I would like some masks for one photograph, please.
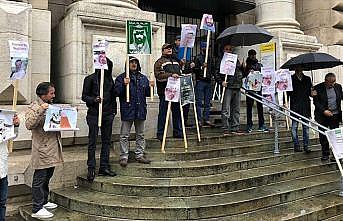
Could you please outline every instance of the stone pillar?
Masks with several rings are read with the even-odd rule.
[[[258,26],[265,28],[271,31],[282,31],[290,33],[303,34],[303,33],[300,29],[300,25],[295,19],[295,0],[284,0],[280,1],[272,0],[256,0],[256,22]]]

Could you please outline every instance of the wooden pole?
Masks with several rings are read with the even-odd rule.
[[[181,102],[179,102],[181,117],[182,129],[183,133],[184,143],[185,150],[187,153],[188,146],[187,139],[186,135],[185,122],[183,114],[183,108],[181,104]]]
[[[12,106],[12,110],[16,111],[17,102],[18,98],[18,93],[19,81],[17,78],[14,82],[13,89],[13,97]],[[8,146],[8,152],[11,153],[13,152],[13,140],[9,140],[8,143],[7,148]]]
[[[171,103],[172,102],[168,101],[168,105],[166,117],[165,126],[164,130],[162,143],[161,150],[162,153],[165,153],[165,146],[167,133],[169,121],[171,108]]]
[[[130,93],[129,84],[127,84],[126,87],[126,102],[130,102]],[[126,64],[126,78],[129,78],[129,55],[127,55]]]
[[[288,101],[287,93],[284,91],[285,102],[287,110],[289,108]],[[284,116],[286,117],[286,122],[287,130],[291,129],[290,128],[289,117],[288,116]]]
[[[269,124],[270,128],[272,128],[273,125],[272,118],[271,114],[269,114],[269,122],[270,126]]]
[[[212,31],[208,30],[207,37],[206,53],[205,56],[205,63],[207,63],[208,59],[208,55],[209,47],[211,32]],[[205,79],[207,72],[207,67],[205,67],[204,70],[204,76],[203,76]]]
[[[221,99],[221,103],[223,103],[223,101],[225,93],[226,87],[223,87],[223,90],[222,95],[220,101]],[[225,82],[227,82],[227,76],[229,75],[225,75],[224,83]]]
[[[214,91],[213,92],[212,101],[214,101],[215,97],[215,96],[217,93],[217,85],[219,84],[215,83]]]
[[[198,141],[201,142],[200,130],[199,125],[198,119],[196,106],[196,102],[193,103],[194,107],[194,112],[196,124],[197,131]]]
[[[104,70],[102,67],[101,71],[100,82],[100,95],[101,103],[99,104],[98,123],[98,127],[101,127],[102,125],[102,115],[103,99],[103,93],[104,77]]]
[[[149,59],[150,73],[150,78],[149,76],[150,81],[153,81],[154,79],[154,69],[153,64],[152,55],[153,54],[149,55]],[[150,86],[150,100],[153,101],[154,93],[154,87],[152,86]]]

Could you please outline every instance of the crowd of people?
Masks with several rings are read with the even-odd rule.
[[[135,128],[136,140],[135,160],[139,163],[147,164],[151,162],[144,154],[145,148],[144,127],[147,114],[147,105],[146,98],[150,96],[150,87],[155,85],[155,81],[149,79],[141,73],[140,61],[132,55],[129,59],[129,78],[125,72],[121,74],[114,80],[112,76],[113,62],[107,58],[108,70],[104,71],[103,97],[100,97],[100,70],[96,69],[94,73],[84,79],[82,98],[88,108],[86,119],[89,131],[88,156],[87,164],[88,170],[87,178],[90,183],[96,178],[96,161],[95,152],[98,133],[101,129],[101,149],[98,175],[112,177],[117,175],[111,168],[109,160],[112,134],[112,125],[117,109],[116,97],[119,97],[121,119],[119,164],[123,167],[128,167],[129,147],[129,135],[133,124]],[[180,59],[177,55],[180,48],[180,36],[178,36],[172,44],[167,43],[162,46],[162,56],[154,63],[154,71],[159,99],[159,109],[156,135],[157,139],[162,140],[166,118],[168,102],[165,101],[165,89],[169,77],[178,78],[184,74],[195,74],[195,96],[199,126],[216,126],[209,120],[212,94],[212,80],[226,88],[221,109],[223,131],[223,135],[244,133],[240,128],[241,94],[242,79],[252,71],[261,71],[262,66],[256,58],[256,50],[249,50],[247,60],[242,62],[238,60],[234,75],[224,79],[224,75],[219,73],[219,67],[210,56],[205,62],[206,41],[200,43],[200,52],[194,60]],[[49,218],[54,215],[48,210],[58,206],[48,201],[49,191],[49,182],[53,175],[55,166],[63,162],[61,132],[45,132],[43,128],[46,111],[55,97],[55,88],[53,84],[48,82],[42,82],[35,88],[38,99],[29,106],[25,116],[25,127],[32,132],[32,166],[34,170],[32,185],[32,217],[43,218]],[[342,89],[341,85],[335,82],[337,77],[332,73],[325,75],[325,81],[313,87],[311,79],[303,74],[303,69],[299,66],[292,77],[293,91],[288,93],[290,100],[290,109],[306,117],[311,118],[311,97],[313,97],[315,118],[317,122],[331,129],[339,127],[342,117],[341,111]],[[7,189],[7,150],[6,143],[0,143],[0,185],[1,189],[0,200],[0,220],[4,220],[6,207]],[[172,103],[171,107],[174,138],[182,138],[181,113],[179,103]],[[298,121],[292,121],[292,135],[295,153],[302,151],[298,136]],[[247,98],[247,128],[246,133],[253,132],[252,110],[254,99]],[[269,131],[264,122],[263,105],[257,101],[258,130],[264,132]],[[303,148],[306,153],[312,152],[309,146],[309,127],[302,125]],[[322,146],[322,160],[328,160],[330,154],[328,141],[325,136],[320,135],[320,142]],[[234,46],[227,44],[222,47],[222,52],[234,53]],[[99,105],[102,104],[102,123],[100,128],[98,127]],[[260,100],[261,91],[248,91],[247,93]],[[130,102],[126,101],[126,88],[129,84]],[[186,121],[189,109],[187,105],[183,107]],[[15,126],[19,126],[19,119],[15,115],[13,122]],[[203,76],[206,68],[207,74]]]

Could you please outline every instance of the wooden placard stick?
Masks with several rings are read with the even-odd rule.
[[[126,64],[126,78],[130,78],[129,73],[129,55],[127,55]],[[129,84],[127,84],[126,87],[126,102],[130,102],[130,93]]]
[[[206,53],[205,54],[205,63],[207,63],[208,59],[209,47],[211,32],[212,31],[208,30],[207,37]],[[203,77],[206,78],[207,71],[207,67],[204,68],[204,73]]]
[[[168,101],[168,105],[166,117],[165,126],[163,136],[161,150],[162,153],[165,153],[165,146],[167,133],[169,122],[170,115],[171,109],[171,103],[172,102]]]
[[[150,53],[149,58],[150,73],[149,80],[152,81],[153,81],[154,77],[154,69],[152,57],[152,53],[151,55]],[[150,85],[150,100],[153,101],[154,93],[154,87]]]
[[[226,87],[223,87],[223,90],[221,98],[221,103],[223,103],[223,101],[225,93]],[[227,76],[229,75],[225,75],[224,83],[225,82],[227,82]]]
[[[284,95],[286,107],[288,110],[289,106],[288,103],[288,99],[286,91],[284,91]],[[290,123],[289,122],[290,120],[288,116],[284,116],[286,117],[286,122],[287,130],[291,129],[290,128]]]
[[[102,115],[103,109],[102,111],[103,105],[103,93],[104,77],[104,70],[105,69],[101,68],[100,79],[100,95],[101,103],[99,103],[98,120],[98,127],[101,127],[102,125]]]
[[[185,152],[187,152],[188,148],[187,138],[186,135],[185,122],[183,114],[183,108],[181,104],[181,102],[179,102],[180,106],[181,119],[182,127],[184,142]]]
[[[19,81],[17,78],[14,82],[13,89],[13,95],[12,106],[12,110],[14,110],[15,112],[16,109],[18,97],[18,93]],[[8,152],[11,153],[13,152],[13,140],[9,140],[8,143],[7,148],[8,146]]]

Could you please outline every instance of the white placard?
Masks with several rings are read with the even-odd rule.
[[[220,68],[220,73],[222,74],[229,75],[233,76],[235,73],[237,61],[238,56],[236,55],[238,54],[227,53],[225,52],[221,61]]]
[[[53,105],[49,105],[49,107],[46,112],[46,116],[44,125],[43,129],[46,131],[76,131],[80,129],[78,128],[77,127],[77,109],[74,107],[61,106]]]

